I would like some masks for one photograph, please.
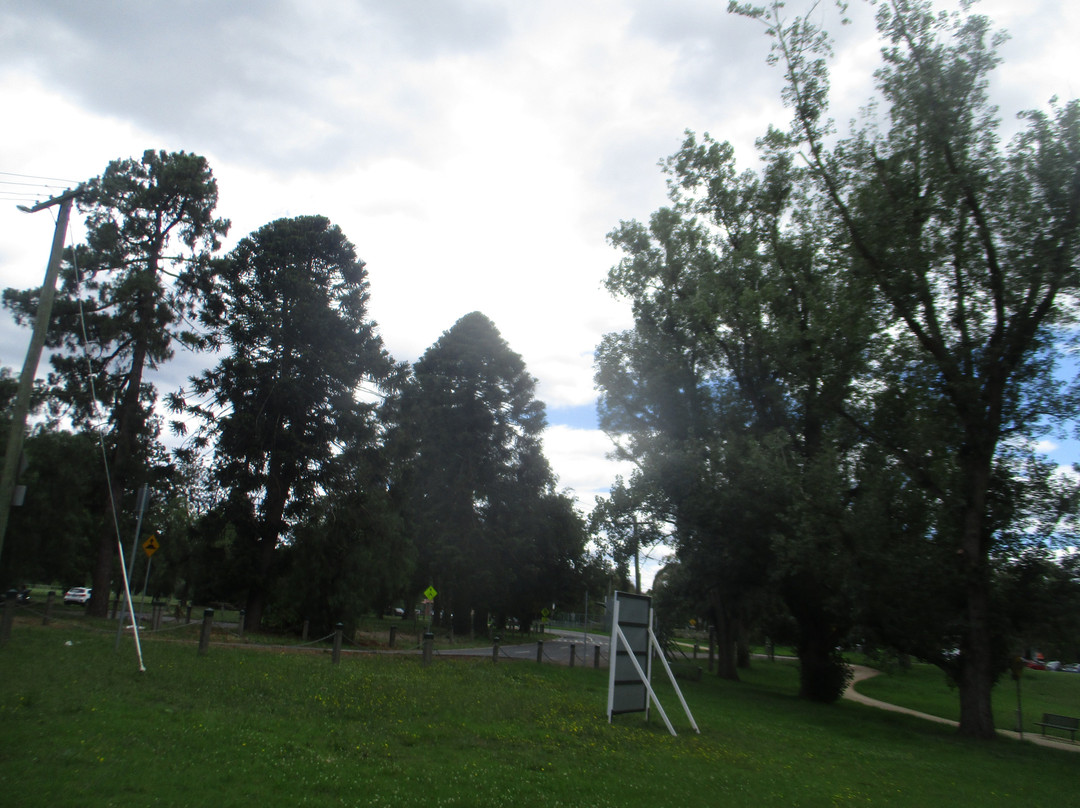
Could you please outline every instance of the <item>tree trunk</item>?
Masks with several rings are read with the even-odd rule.
[[[87,615],[95,617],[107,618],[112,587],[113,570],[116,557],[116,523],[113,506],[114,500],[118,509],[122,492],[122,486],[116,475],[112,476],[111,495],[110,488],[106,487],[95,565],[93,570],[91,599],[87,607]]]
[[[726,607],[722,598],[714,596],[712,606],[717,644],[717,677],[739,682],[736,660],[736,650],[737,634],[734,620],[730,609]]]
[[[788,606],[795,618],[798,628],[797,650],[799,659],[800,697],[823,703],[833,703],[841,697],[850,679],[852,669],[844,662],[837,645],[841,637],[835,626],[836,619],[822,604],[823,594],[811,590],[800,597],[787,596]]]
[[[266,484],[266,492],[258,522],[259,545],[256,571],[248,597],[253,613],[246,615],[245,626],[257,630],[261,623],[275,573],[274,564],[278,544],[286,528],[284,513],[295,483],[302,471],[278,450],[273,450],[268,457],[268,478]],[[294,428],[302,433],[302,427],[294,424]]]
[[[746,628],[746,622],[741,613],[736,622],[736,665],[738,669],[749,670],[751,663],[749,645]]]
[[[269,592],[270,573],[272,568],[277,540],[277,535],[271,541],[268,537],[261,538],[258,550],[256,572],[249,587],[245,603],[245,611],[244,624],[245,631],[258,631],[261,627]]]
[[[91,599],[88,605],[88,614],[95,617],[105,617],[108,612],[108,603],[113,571],[113,562],[124,489],[131,476],[136,443],[135,438],[142,416],[139,398],[147,353],[146,339],[137,339],[133,349],[131,367],[126,377],[123,399],[118,409],[113,435],[115,439],[102,511],[103,517],[99,536]],[[144,295],[144,301],[140,303],[143,320],[147,322],[152,314],[152,299]],[[146,312],[146,299],[150,300],[150,312]]]
[[[958,683],[961,707],[959,729],[961,735],[988,740],[997,737],[993,721],[991,696],[995,678],[993,644],[990,614],[989,570],[987,560],[988,549],[984,545],[984,524],[987,493],[989,486],[992,453],[983,452],[984,460],[972,462],[967,474],[971,484],[964,517],[959,567],[965,584],[967,626],[961,649],[961,669]]]
[[[959,733],[969,737],[987,740],[996,738],[992,709],[991,697],[994,680],[990,637],[983,620],[982,628],[975,624],[978,595],[968,591],[968,613],[972,624],[969,628],[965,645],[962,650],[959,681],[960,711]]]

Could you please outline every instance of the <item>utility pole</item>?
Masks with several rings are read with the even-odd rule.
[[[15,486],[15,480],[22,452],[33,384],[44,345],[55,295],[55,288],[73,201],[84,192],[80,187],[30,207],[18,206],[24,212],[33,213],[60,204],[60,210],[55,227],[49,261],[41,291],[30,344],[20,377],[0,480],[0,559],[2,554]]]

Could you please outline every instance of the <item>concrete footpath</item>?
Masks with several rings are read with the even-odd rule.
[[[901,713],[955,727],[959,726],[958,722],[870,698],[856,691],[856,684],[879,674],[878,670],[853,664],[854,676],[845,693],[843,698],[862,704],[880,709]],[[1057,738],[1029,732],[1023,734],[1013,731],[997,729],[998,735],[1016,740],[1022,740],[1046,747],[1060,749],[1067,751],[1080,752],[1080,744],[1074,743],[1066,738]]]

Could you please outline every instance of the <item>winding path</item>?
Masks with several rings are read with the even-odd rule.
[[[867,697],[856,690],[856,684],[878,675],[880,671],[860,665],[852,665],[854,675],[852,680],[844,694],[844,698],[865,705],[881,709],[905,714],[955,727],[958,726],[958,722]],[[1076,752],[1080,752],[1080,745],[1063,738],[1056,738],[1028,732],[1021,735],[1014,731],[997,729],[998,735],[1014,739],[1028,741],[1042,746]]]

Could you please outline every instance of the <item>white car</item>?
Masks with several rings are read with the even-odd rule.
[[[85,604],[90,600],[92,592],[92,588],[80,587],[73,587],[66,592],[64,596],[64,604]]]

